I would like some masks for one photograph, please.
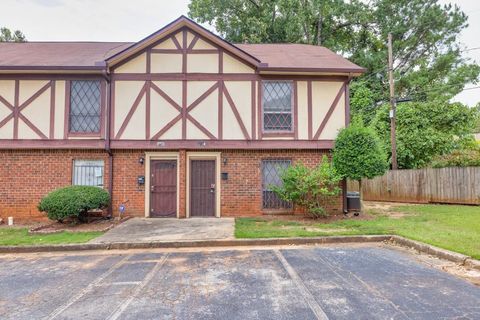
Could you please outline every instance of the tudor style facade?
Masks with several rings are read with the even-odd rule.
[[[300,161],[312,167],[332,148],[337,131],[349,123],[349,83],[351,78],[362,73],[363,69],[322,47],[289,44],[233,45],[216,36],[185,17],[181,17],[159,31],[136,43],[0,43],[0,177],[0,217],[11,216],[32,219],[43,216],[35,209],[39,199],[53,189],[72,184],[98,185],[111,191],[113,214],[122,203],[128,214],[148,217],[239,216],[292,211],[291,205],[279,200],[268,187],[279,182],[278,169]],[[330,209],[341,211],[343,202],[340,196]]]

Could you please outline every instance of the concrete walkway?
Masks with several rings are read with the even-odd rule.
[[[234,218],[191,218],[187,219],[165,218],[150,219],[146,218],[132,218],[109,231],[103,235],[90,241],[90,243],[105,243],[128,242],[147,242],[170,241],[195,240],[199,240],[234,239]]]

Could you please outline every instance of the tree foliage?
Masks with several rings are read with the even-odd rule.
[[[379,139],[371,128],[363,126],[359,124],[353,124],[348,127],[341,130],[336,138],[333,154],[333,165],[337,172],[343,177],[348,179],[360,181],[364,178],[372,178],[385,173],[387,169],[387,161],[386,154]]]
[[[26,42],[26,38],[24,34],[19,30],[18,30],[13,31],[8,28],[4,27],[1,28],[0,29],[0,42]]]
[[[273,191],[279,195],[282,199],[304,208],[309,216],[316,218],[327,216],[327,211],[325,207],[332,201],[333,197],[340,193],[339,184],[342,178],[336,172],[328,158],[324,156],[320,164],[311,170],[302,163],[291,166],[284,170],[281,174],[282,186],[272,186]]]
[[[460,103],[450,103],[446,101],[437,100],[428,102],[414,102],[402,103],[397,106],[396,121],[397,159],[399,168],[410,169],[427,166],[434,157],[449,153],[460,146],[464,140],[470,138],[479,112]],[[385,104],[381,107],[372,123],[372,127],[382,139],[387,153],[391,156],[389,105]]]
[[[387,61],[387,33],[393,33],[394,71],[396,80],[396,92],[400,98],[409,97],[417,101],[428,101],[441,97],[448,99],[459,93],[468,82],[477,82],[480,72],[480,67],[462,56],[462,48],[458,39],[460,32],[468,26],[468,17],[456,6],[450,4],[444,5],[439,4],[439,0],[374,0],[370,1],[350,0],[192,0],[189,6],[189,16],[201,23],[208,23],[214,26],[221,35],[231,42],[264,43],[304,43],[325,46],[341,54],[368,70],[366,74],[358,79],[363,85],[352,87],[352,95],[357,95],[356,90],[362,90],[360,95],[365,97],[365,89],[369,89],[368,102],[361,100],[361,104],[352,103],[353,116],[360,113],[364,119],[365,123],[369,123],[374,114],[369,110],[362,110],[374,108],[376,102],[388,100]]]

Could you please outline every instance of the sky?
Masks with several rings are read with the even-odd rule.
[[[154,32],[181,15],[187,15],[189,0],[2,0],[2,10],[0,10],[0,26],[21,30],[27,37],[28,41],[137,41]],[[480,1],[470,0],[440,0],[440,3],[452,3],[458,5],[469,17],[469,27],[460,34],[460,40],[465,48],[480,48]],[[461,93],[454,99],[472,106],[480,101],[480,88],[475,88],[480,85],[468,84],[465,88],[474,88]],[[480,49],[464,51],[466,56],[480,64]]]

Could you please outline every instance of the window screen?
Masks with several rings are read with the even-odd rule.
[[[273,191],[271,189],[272,186],[282,186],[282,181],[280,175],[281,171],[291,165],[291,160],[262,160],[262,189],[263,209],[287,209],[292,207],[291,203],[284,201]]]
[[[75,81],[71,81],[70,104],[70,114],[69,129],[71,133],[96,133],[100,132],[101,112],[101,98],[100,81],[82,80]]]
[[[292,83],[288,81],[263,81],[263,127],[264,131],[292,131]]]
[[[104,162],[101,160],[74,160],[73,169],[73,185],[96,186],[103,187],[104,173]]]

